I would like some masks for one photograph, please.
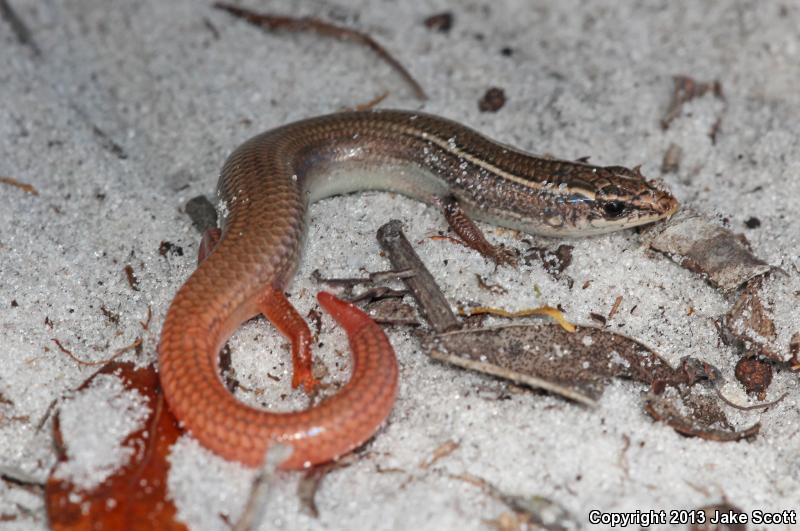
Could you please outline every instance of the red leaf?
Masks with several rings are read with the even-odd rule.
[[[54,418],[53,429],[58,462],[51,472],[46,487],[46,504],[52,530],[165,530],[184,531],[188,528],[175,520],[176,507],[166,496],[167,487],[166,476],[169,468],[167,457],[170,448],[182,431],[165,403],[158,381],[158,377],[152,365],[142,369],[135,369],[134,364],[111,362],[81,385],[79,391],[87,388],[98,374],[114,374],[122,379],[127,390],[134,390],[147,397],[151,411],[143,428],[129,435],[124,442],[124,446],[136,449],[130,461],[102,483],[90,491],[83,491],[68,480],[56,478],[56,472],[61,464],[68,460],[60,427],[59,415]]]

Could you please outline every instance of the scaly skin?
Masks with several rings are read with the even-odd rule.
[[[588,236],[652,222],[670,216],[678,208],[674,197],[634,171],[620,166],[606,167],[536,157],[492,141],[455,122],[423,114],[398,111],[339,113],[289,124],[254,137],[235,150],[222,169],[218,188],[225,216],[222,237],[213,250],[203,249],[204,260],[177,293],[166,316],[159,347],[160,377],[165,396],[173,412],[202,444],[223,457],[253,466],[261,465],[268,447],[277,441],[290,445],[294,451],[281,468],[299,468],[334,459],[363,443],[376,431],[392,409],[397,387],[397,367],[393,349],[380,328],[358,309],[322,292],[319,302],[347,330],[353,358],[352,378],[339,393],[309,410],[290,413],[271,413],[241,404],[225,389],[218,375],[218,354],[222,345],[241,323],[261,312],[293,341],[294,383],[310,390],[318,383],[311,377],[310,332],[283,293],[297,266],[304,237],[308,203],[323,197],[365,189],[394,190],[437,205],[455,200],[464,209],[457,219],[468,216],[533,233],[555,236]]]

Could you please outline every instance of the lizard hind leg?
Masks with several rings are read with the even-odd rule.
[[[259,302],[259,308],[264,316],[286,337],[291,340],[293,366],[292,387],[296,388],[302,385],[306,393],[311,394],[320,383],[312,374],[312,351],[311,346],[312,336],[307,323],[286,297],[283,291],[272,286],[268,286],[264,291]]]

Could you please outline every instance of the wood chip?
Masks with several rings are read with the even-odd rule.
[[[403,280],[417,303],[424,318],[426,318],[434,330],[440,333],[459,328],[461,324],[452,311],[449,304],[431,274],[422,262],[405,236],[402,231],[402,223],[398,220],[392,220],[378,229],[377,238],[381,246],[386,251],[395,270],[412,270],[415,274]]]

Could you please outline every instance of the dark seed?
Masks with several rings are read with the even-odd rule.
[[[759,219],[755,217],[749,217],[745,222],[745,226],[750,229],[754,229],[760,227],[761,223]]]
[[[478,105],[480,112],[495,112],[502,108],[506,102],[506,97],[502,88],[492,87],[486,91],[483,97],[479,100]]]
[[[428,17],[424,22],[425,26],[430,29],[444,33],[449,32],[452,27],[453,21],[453,15],[449,12],[444,12]]]

